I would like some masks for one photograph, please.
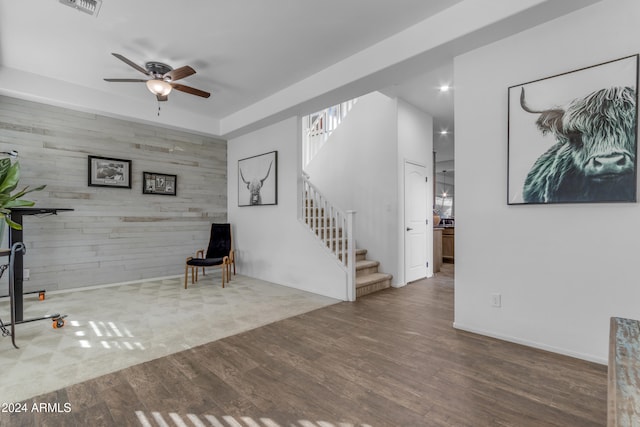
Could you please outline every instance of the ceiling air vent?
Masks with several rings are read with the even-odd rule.
[[[101,6],[103,0],[59,0],[59,2],[63,4],[74,8],[90,15],[97,16]]]

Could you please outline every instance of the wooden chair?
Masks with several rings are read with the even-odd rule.
[[[191,283],[194,284],[198,279],[198,269],[202,267],[202,274],[205,275],[205,267],[220,267],[222,270],[222,287],[225,288],[225,278],[228,283],[231,279],[231,265],[233,265],[233,274],[236,275],[235,260],[232,239],[231,224],[219,224],[213,223],[211,229],[210,239],[208,247],[205,254],[205,249],[201,249],[196,252],[196,257],[187,257],[185,265],[185,279],[184,286],[187,290],[188,274],[191,268]]]

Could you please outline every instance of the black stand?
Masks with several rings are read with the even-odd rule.
[[[10,259],[9,266],[9,290],[11,322],[10,324],[3,323],[0,319],[0,327],[3,336],[11,335],[13,347],[18,348],[15,341],[15,325],[18,324],[47,319],[52,319],[54,328],[60,328],[64,326],[64,319],[67,315],[51,314],[36,318],[24,320],[23,311],[23,255],[26,250],[22,240],[22,230],[16,230],[9,228],[9,242],[10,250],[0,250],[0,256],[5,256],[9,255]],[[74,209],[40,208],[15,208],[11,210],[11,220],[22,225],[23,215],[54,215],[61,211],[71,211]],[[10,325],[10,331],[5,328]]]
[[[15,314],[17,322],[23,321],[23,282],[24,278],[23,271],[23,252],[20,251],[15,254],[14,266],[15,294],[14,292],[15,308]],[[66,211],[73,211],[73,209],[51,208],[12,208],[10,216],[11,220],[19,224],[23,225],[23,216],[28,215],[55,215],[59,212]],[[23,242],[23,230],[16,230],[9,228],[9,247],[12,247],[15,242]]]
[[[62,316],[58,313],[30,319],[17,321],[16,319],[15,290],[15,277],[14,275],[16,254],[24,254],[26,251],[24,244],[21,242],[17,242],[12,245],[11,250],[0,250],[0,256],[4,256],[9,255],[9,287],[10,309],[10,324],[5,324],[0,318],[0,329],[2,333],[2,336],[11,336],[13,346],[17,349],[19,348],[16,343],[15,325],[39,320],[50,319],[53,321],[53,328],[60,328],[64,326],[64,319],[66,315]],[[10,330],[6,329],[9,325]]]

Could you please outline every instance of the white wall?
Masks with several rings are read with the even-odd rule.
[[[398,267],[397,256],[392,249],[398,240],[397,149],[397,118],[396,101],[378,92],[373,92],[360,98],[341,124],[332,134],[315,157],[305,168],[312,182],[328,200],[344,211],[353,210],[357,211],[355,233],[357,247],[367,249],[367,258],[381,262],[378,270],[393,275],[393,284],[401,283],[401,271]]]
[[[300,135],[298,118],[294,117],[228,141],[228,217],[234,228],[234,242],[238,272],[245,275],[339,299],[346,300],[346,273],[322,245],[320,241],[297,220],[298,181],[300,165]],[[238,160],[269,152],[278,151],[278,205],[251,206],[238,207]]]
[[[640,207],[639,203],[609,204],[580,204],[507,206],[507,89],[511,86],[640,52],[640,3],[635,0],[608,0],[455,58],[456,170],[456,263],[455,327],[462,328],[606,364],[610,315],[640,319],[640,287],[638,281],[637,259],[640,252]],[[502,293],[502,308],[490,307],[491,293]]]
[[[431,213],[433,209],[433,184],[432,180],[433,172],[433,122],[432,117],[406,101],[398,98],[397,103],[398,131],[398,196],[399,200],[398,219],[399,228],[398,263],[404,279],[404,253],[406,233],[404,219],[404,208],[405,204],[404,189],[404,170],[406,161],[425,166],[425,170],[428,181],[425,185],[427,196],[427,203],[426,210],[428,218],[427,233],[427,248],[426,253],[429,264],[427,271],[427,277],[433,276],[433,236],[432,217]]]

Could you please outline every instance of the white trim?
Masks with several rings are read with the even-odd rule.
[[[412,160],[407,158],[404,158],[404,164],[406,165],[407,163],[427,169],[427,165],[424,164],[417,161]]]
[[[403,274],[402,283],[395,287],[401,287],[415,281],[424,279],[434,276],[429,274],[430,270],[432,273],[433,254],[426,249],[426,258],[424,261],[428,263],[425,272],[425,276],[409,281],[407,279],[407,259],[406,246],[407,242],[406,229],[407,225],[406,220],[406,207],[407,203],[406,196],[407,186],[406,181],[407,165],[415,166],[424,169],[424,175],[427,179],[426,183],[429,183],[428,176],[428,167],[420,162],[404,157],[402,175],[401,179],[402,183],[402,208],[401,213],[402,217],[399,223],[402,225],[400,230],[402,243],[403,254],[402,265]],[[425,230],[425,245],[433,247],[433,233],[429,231],[429,227],[434,227],[429,220],[429,197],[428,188],[425,184],[426,195],[425,200],[427,204],[425,208],[427,217],[425,219],[427,222]]]
[[[536,342],[520,339],[512,336],[497,334],[484,330],[466,326],[456,322],[453,322],[453,327],[456,329],[493,338],[542,350],[588,361],[604,365],[608,365],[608,360],[599,358],[592,355],[575,352],[562,348],[551,346]]]

